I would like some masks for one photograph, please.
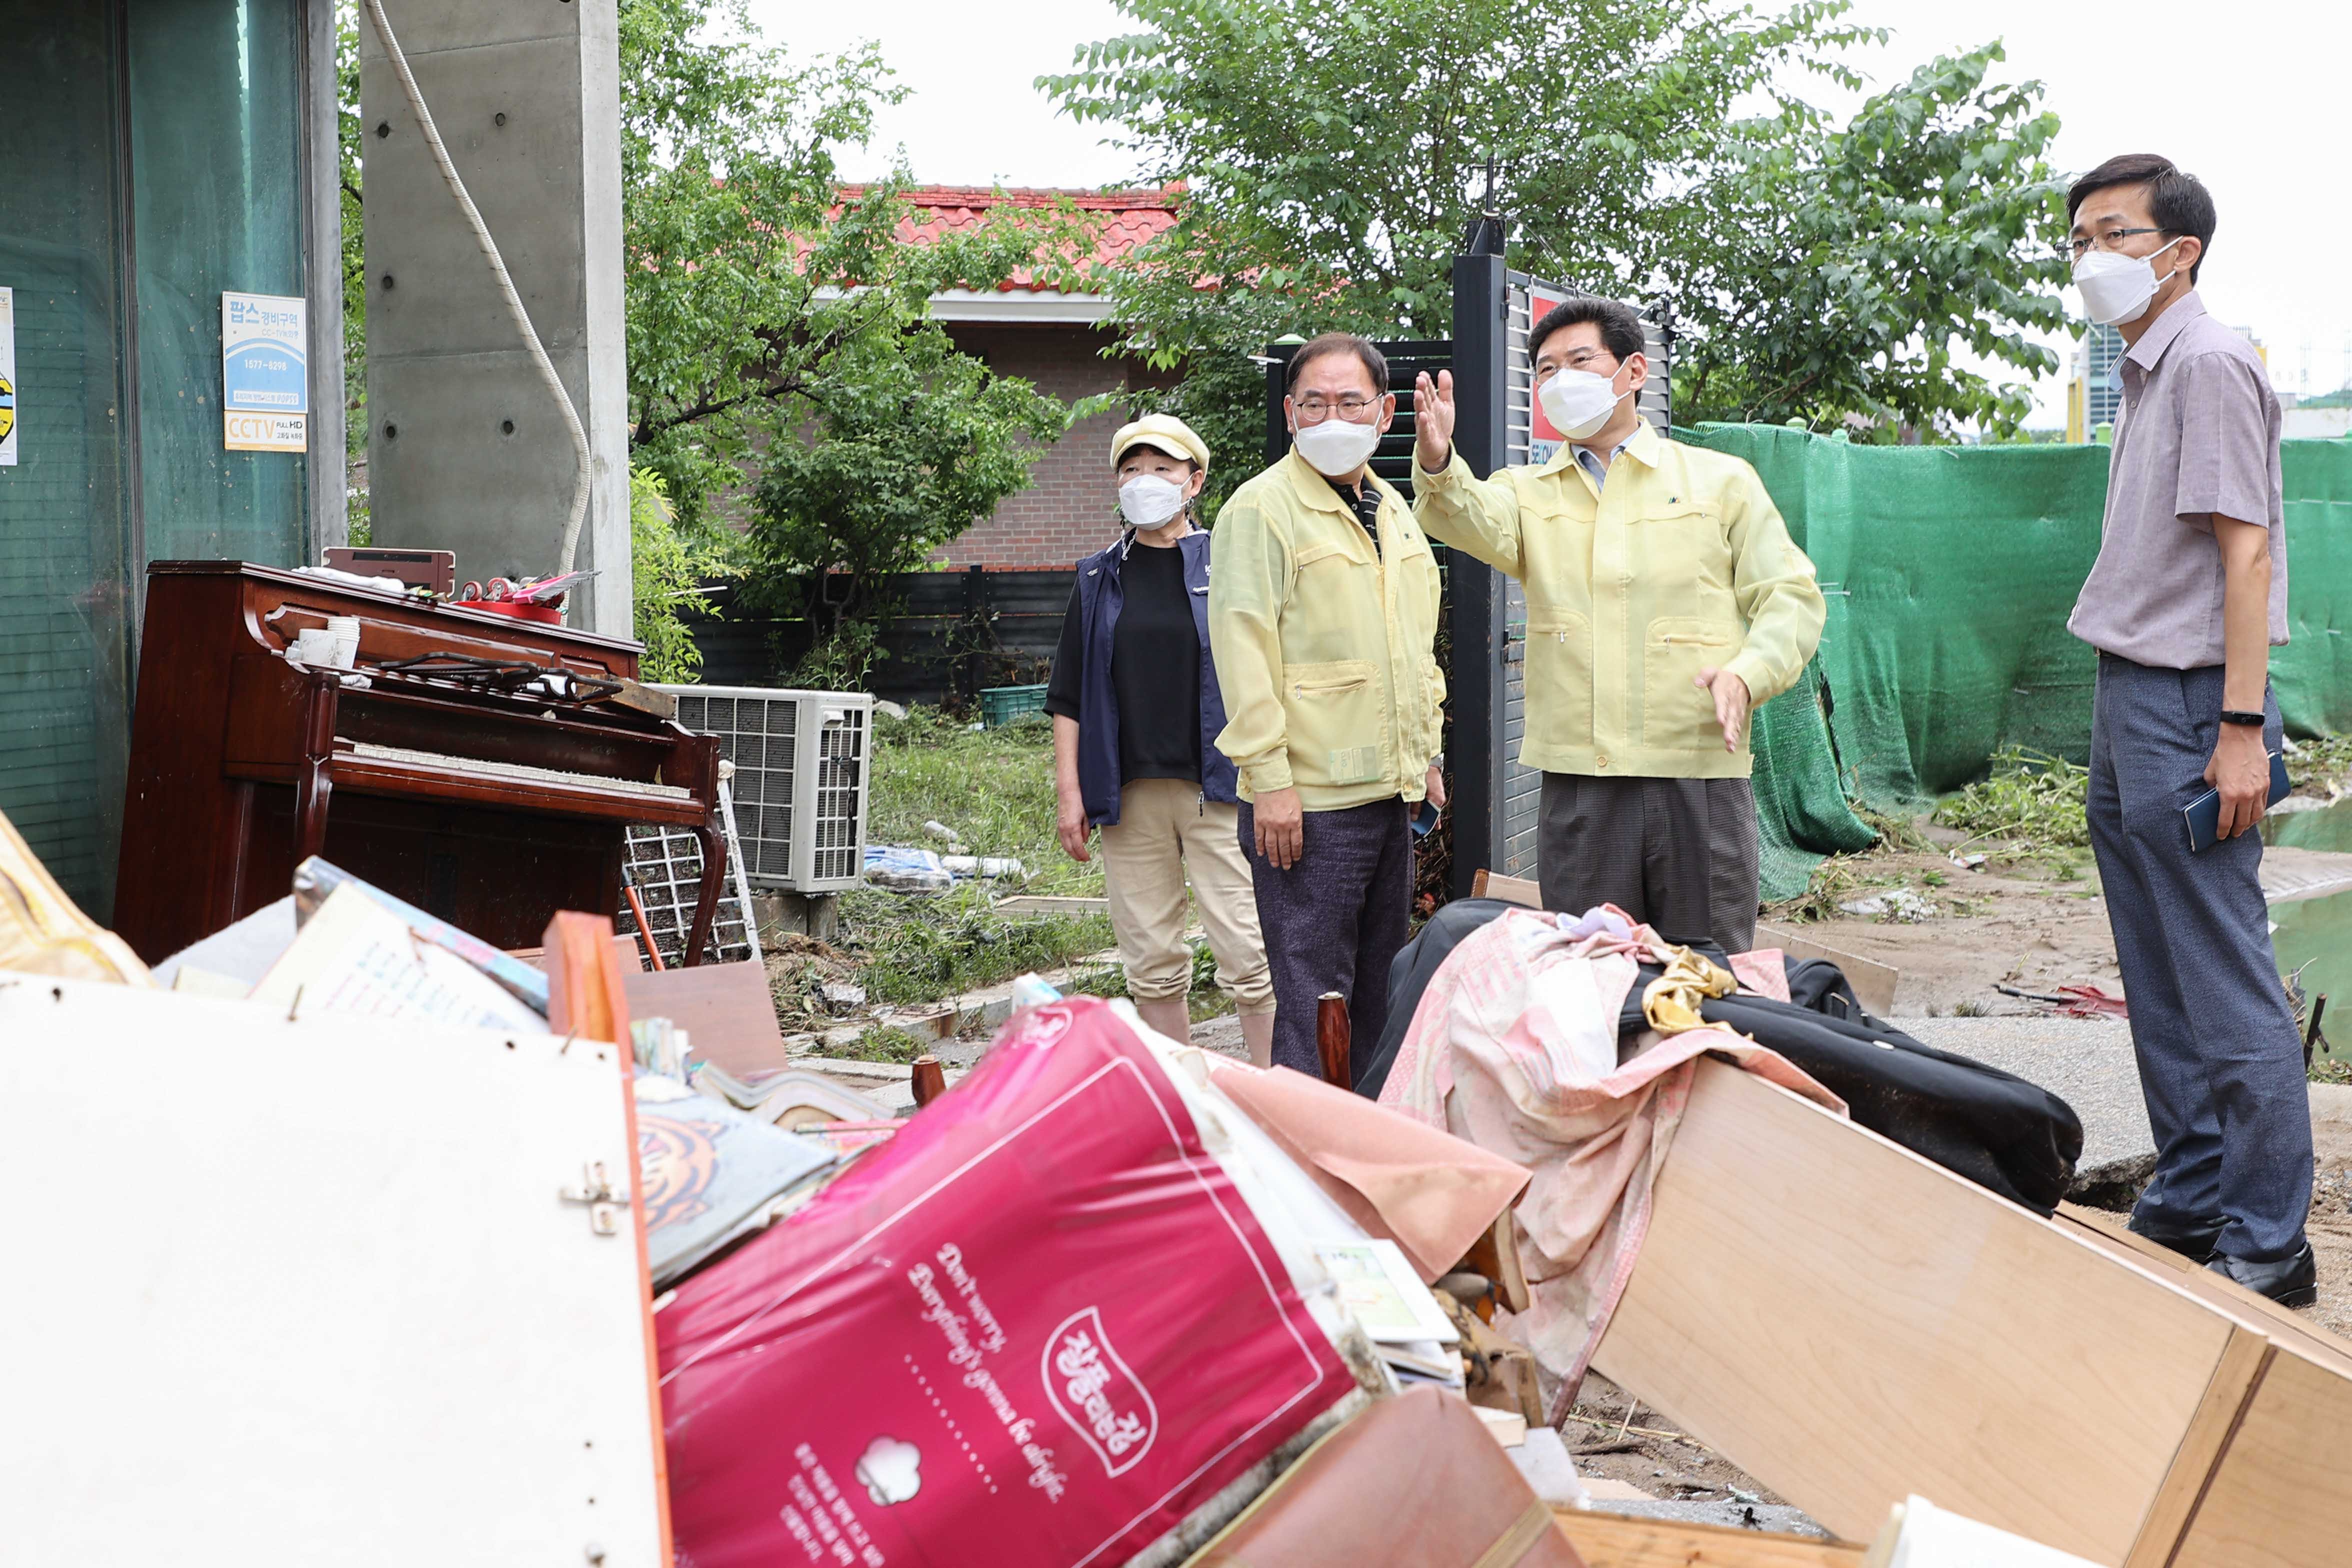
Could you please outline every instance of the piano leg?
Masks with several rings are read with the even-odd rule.
[[[297,863],[324,851],[331,783],[331,769],[341,687],[339,677],[330,670],[309,670],[310,684],[303,719],[303,758],[296,789]]]
[[[689,966],[701,963],[715,921],[717,907],[726,868],[726,840],[720,828],[713,823],[694,829],[702,849],[702,870],[695,912],[683,962]]]

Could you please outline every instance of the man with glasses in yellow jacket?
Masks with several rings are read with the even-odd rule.
[[[1817,645],[1825,612],[1814,573],[1753,468],[1741,459],[1664,440],[1635,408],[1648,369],[1640,319],[1622,301],[1573,297],[1550,310],[1528,335],[1538,402],[1566,442],[1550,460],[1476,479],[1452,447],[1455,412],[1450,372],[1416,384],[1415,516],[1429,534],[1522,581],[1528,600],[1527,727],[1518,760],[1542,771],[1538,871],[1545,907],[1571,913],[1612,902],[1673,939],[1714,941],[1732,953],[1752,948],[1759,901],[1759,849],[1747,726],[1751,707],[1793,686]]]
[[[1244,483],[1220,510],[1208,604],[1212,649],[1228,721],[1215,743],[1238,767],[1240,844],[1248,857],[1276,1003],[1272,1061],[1319,1076],[1316,1030],[1318,997],[1334,991],[1349,998],[1352,1039],[1368,1054],[1386,1026],[1388,968],[1409,934],[1412,855],[1409,812],[1421,802],[1444,805],[1439,752],[1444,686],[1433,655],[1441,587],[1433,556],[1407,504],[1367,466],[1396,411],[1383,355],[1361,337],[1331,332],[1302,345],[1290,363],[1285,407],[1295,445],[1282,459]]]

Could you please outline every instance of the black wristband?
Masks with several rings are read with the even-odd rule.
[[[2265,726],[2267,718],[2262,711],[2223,710],[2219,716],[2223,724],[2259,728]]]

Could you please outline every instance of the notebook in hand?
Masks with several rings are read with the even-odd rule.
[[[2219,836],[2220,799],[2218,789],[2208,788],[2183,809],[2192,852],[2200,852],[2215,842]],[[2291,785],[2284,755],[2273,752],[2270,754],[2271,776],[2266,805],[2274,805],[2290,793]]]

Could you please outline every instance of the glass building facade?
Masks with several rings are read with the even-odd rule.
[[[313,547],[310,456],[224,449],[220,295],[234,290],[310,298],[313,345],[340,295],[337,237],[310,234],[310,9],[304,0],[99,0],[79,5],[0,0],[0,39],[7,40],[10,110],[0,128],[0,286],[13,289],[17,463],[0,468],[0,808],[77,901],[102,919],[111,908],[143,570],[150,560],[202,557],[298,564]],[[340,399],[340,366],[329,385],[311,353],[314,454],[320,398]],[[323,453],[322,482],[341,488],[341,452]]]

